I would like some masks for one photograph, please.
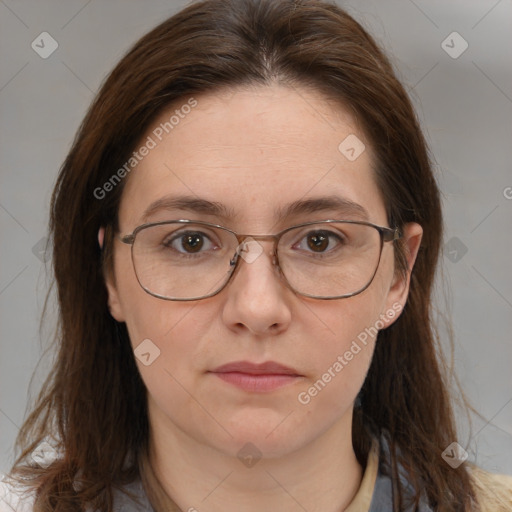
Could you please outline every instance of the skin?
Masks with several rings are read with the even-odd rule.
[[[375,337],[305,406],[296,397],[315,383],[350,346],[354,339],[395,305],[404,306],[409,288],[410,270],[405,280],[394,273],[393,243],[385,243],[377,274],[368,289],[354,297],[337,300],[317,300],[297,295],[284,285],[270,259],[271,242],[262,242],[263,254],[250,264],[243,262],[231,282],[217,296],[193,302],[165,301],[146,294],[136,280],[128,246],[116,240],[114,251],[114,274],[107,277],[110,313],[120,322],[126,322],[134,349],[148,337],[162,352],[148,367],[136,361],[148,390],[151,461],[164,488],[181,509],[217,512],[274,510],[335,512],[346,509],[360,486],[362,472],[351,443],[353,405],[368,370],[375,343]],[[221,219],[190,211],[162,211],[151,217],[151,221],[185,218],[219,223],[241,233],[260,234],[275,233],[293,224],[336,217],[335,212],[310,213],[284,220],[273,218],[273,208],[299,199],[337,194],[365,206],[372,223],[387,227],[385,206],[373,177],[371,147],[347,111],[314,91],[274,85],[243,88],[196,96],[198,104],[138,165],[128,177],[119,210],[120,234],[129,234],[142,223],[141,214],[150,203],[168,194],[190,194],[225,204],[236,212],[236,218]],[[267,393],[247,393],[206,372],[228,362],[241,360],[257,362],[276,361],[294,368],[303,376],[292,384]],[[405,226],[409,270],[413,267],[422,234],[421,226],[412,223]],[[337,148],[349,134],[355,134],[367,148],[355,161],[348,161]],[[248,441],[257,447],[262,457],[253,467],[246,467],[236,455]],[[158,118],[154,126],[170,118],[175,105]],[[385,328],[399,317],[386,318]]]

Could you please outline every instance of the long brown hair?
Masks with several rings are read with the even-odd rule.
[[[109,313],[103,272],[111,270],[112,234],[117,228],[117,211],[126,178],[101,197],[97,192],[127,160],[156,116],[170,104],[204,92],[243,85],[277,83],[293,87],[311,87],[350,109],[370,142],[374,153],[377,182],[385,202],[390,227],[417,221],[423,228],[423,238],[411,279],[407,304],[395,324],[380,332],[371,366],[361,392],[361,402],[354,412],[353,445],[359,461],[364,465],[372,434],[388,438],[391,457],[391,472],[396,486],[394,511],[403,510],[403,490],[398,483],[398,463],[404,467],[416,492],[415,504],[423,491],[435,511],[469,511],[474,497],[470,476],[465,463],[454,470],[441,459],[441,452],[457,438],[447,385],[442,374],[433,322],[431,296],[443,233],[440,199],[427,146],[409,98],[386,56],[361,25],[336,5],[318,0],[207,0],[191,4],[140,39],[109,75],[85,117],[59,175],[52,198],[50,225],[53,243],[53,265],[60,309],[56,363],[16,441],[20,452],[12,473],[33,477],[32,485],[38,489],[35,511],[79,511],[87,503],[102,512],[112,511],[112,491],[140,476],[151,485],[150,497],[162,492],[147,479],[148,428],[146,390],[138,372],[125,325],[117,323]],[[27,465],[30,454],[45,437],[53,435],[64,455],[44,470]],[[396,269],[405,272],[404,247],[395,245]],[[97,244],[98,227],[108,226],[103,253]]]

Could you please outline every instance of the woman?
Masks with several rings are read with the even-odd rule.
[[[409,100],[386,57],[362,27],[338,7],[320,1],[208,0],[191,5],[144,36],[112,71],[90,109],[63,166],[52,198],[51,227],[60,312],[59,353],[53,370],[17,440],[21,451],[3,491],[10,508],[38,511],[185,510],[467,511],[511,509],[511,484],[465,463],[457,441],[451,405],[438,360],[431,314],[431,293],[442,237],[442,212],[425,142]]]

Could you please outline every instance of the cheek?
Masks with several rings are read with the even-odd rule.
[[[197,303],[193,303],[166,301],[152,296],[145,292],[138,282],[132,267],[130,255],[119,254],[116,263],[117,289],[120,304],[137,364],[143,378],[149,387],[166,385],[171,373],[178,378],[185,378],[185,374],[197,360],[196,356],[200,348],[193,340],[200,340],[200,333],[206,329],[201,310]]]
[[[142,293],[146,296],[132,302],[126,322],[132,346],[136,357],[139,351],[144,349],[138,345],[144,343],[155,350],[158,355],[158,363],[156,367],[160,366],[177,377],[184,378],[193,368],[200,359],[201,347],[201,335],[207,328],[200,312],[197,308],[197,304],[177,303],[164,301]],[[144,364],[141,369],[144,373]],[[152,368],[151,375],[154,373]]]
[[[311,355],[317,370],[316,379],[298,400],[302,403],[314,405],[316,411],[331,415],[333,410],[341,411],[352,403],[363,384],[370,365],[379,330],[383,328],[382,315],[385,308],[387,293],[392,276],[393,268],[392,253],[383,253],[379,269],[369,288],[358,295],[342,300],[309,305],[314,315],[319,318],[325,327],[322,331],[323,335],[318,339],[316,351]]]
[[[152,296],[144,291],[137,279],[132,264],[129,248],[124,249],[115,254],[116,285],[120,307],[134,348],[144,339],[148,338],[157,340],[162,337],[163,331],[172,329],[172,311],[169,307],[167,302]]]
[[[375,325],[380,313],[380,301],[378,296],[370,292],[364,292],[360,295],[335,303],[321,304],[314,313],[325,325],[322,336],[316,340],[314,349],[311,354],[316,372],[313,388],[307,391],[308,396],[324,395],[322,401],[326,407],[332,406],[332,402],[340,404],[347,402],[341,397],[346,397],[349,402],[353,400],[362,385],[372,357],[375,341],[379,326]]]
[[[204,349],[201,343],[201,333],[208,328],[201,319],[201,315],[192,304],[169,302],[153,298],[146,294],[147,298],[140,301],[137,307],[132,309],[127,325],[138,368],[152,401],[159,411],[164,411],[165,418],[186,426],[191,417],[198,423],[205,421],[204,414],[198,409],[196,401],[197,391],[201,376],[201,354]]]

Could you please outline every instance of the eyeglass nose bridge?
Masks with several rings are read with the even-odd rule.
[[[263,247],[258,242],[258,240],[264,241],[267,240],[273,240],[273,246],[269,255],[272,257],[272,265],[279,267],[279,262],[277,248],[280,237],[280,235],[260,235],[240,234],[236,234],[238,244],[235,253],[230,261],[231,265],[236,265],[240,256],[247,262],[251,263],[264,252]],[[257,243],[261,250],[252,251],[253,255],[252,257],[248,255],[247,256],[243,256],[244,251],[250,253],[251,251],[245,251],[246,247],[253,241]]]

